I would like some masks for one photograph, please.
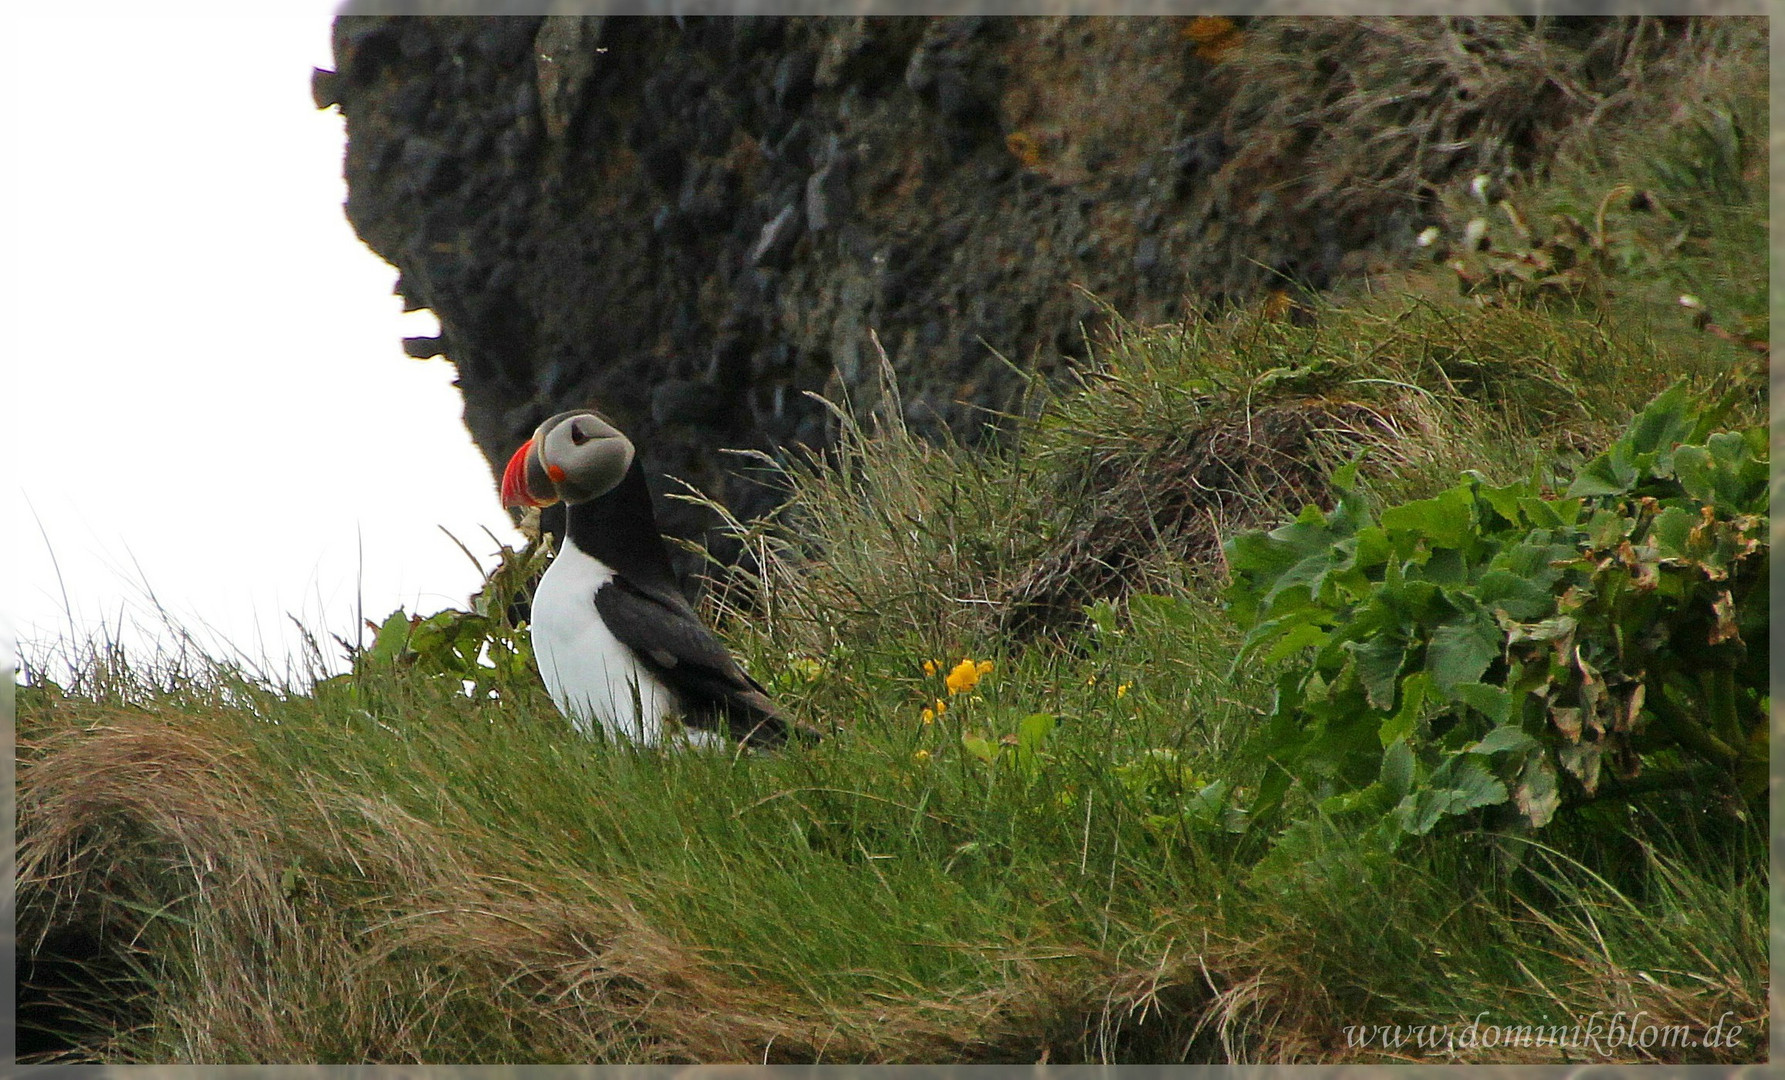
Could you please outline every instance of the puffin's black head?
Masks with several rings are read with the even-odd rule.
[[[505,468],[502,483],[502,503],[509,507],[547,506],[559,501],[574,504],[598,498],[615,488],[626,475],[636,455],[632,441],[592,410],[572,410],[549,417],[513,455]]]

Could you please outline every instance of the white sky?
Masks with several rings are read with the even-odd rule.
[[[400,338],[436,332],[431,313],[402,314],[393,270],[356,239],[342,212],[343,119],[311,104],[310,69],[329,66],[333,0],[295,0],[262,17],[164,10],[135,17],[3,16],[5,273],[0,313],[8,378],[0,420],[0,462],[16,480],[0,541],[0,610],[27,662],[45,663],[71,635],[146,647],[162,625],[147,591],[187,630],[278,671],[299,650],[290,612],[320,636],[354,636],[358,606],[376,620],[400,606],[424,613],[464,604],[480,574],[439,528],[448,529],[488,563],[495,546],[482,527],[516,543],[486,467],[463,427],[450,363],[407,359]]]

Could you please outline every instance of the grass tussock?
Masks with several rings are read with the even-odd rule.
[[[1463,288],[1448,263],[1297,310],[1230,310],[1167,327],[1113,326],[1072,383],[1036,386],[996,451],[915,438],[891,383],[869,411],[838,405],[834,450],[763,464],[788,501],[773,519],[732,523],[749,568],[719,579],[708,603],[748,666],[787,709],[834,734],[773,756],[654,752],[577,737],[552,707],[493,598],[479,614],[429,620],[441,642],[472,624],[507,636],[497,668],[462,653],[431,668],[402,621],[345,675],[291,686],[189,647],[170,658],[60,645],[73,676],[58,687],[31,656],[17,696],[18,878],[22,1043],[32,1060],[114,1062],[1227,1062],[1734,1062],[1756,1060],[1767,1047],[1767,824],[1707,794],[1702,813],[1602,803],[1533,832],[1482,812],[1388,846],[1344,826],[1312,786],[1283,797],[1294,828],[1258,828],[1244,812],[1272,769],[1256,738],[1290,659],[1234,665],[1246,634],[1222,603],[1224,542],[1330,501],[1333,470],[1354,460],[1363,494],[1383,507],[1449,490],[1464,470],[1561,491],[1659,389],[1684,376],[1697,399],[1731,401],[1730,428],[1765,417],[1764,368],[1754,349],[1765,184],[1753,168],[1758,94],[1751,27],[1631,18],[1589,41],[1513,34],[1511,20],[1277,23],[1357,49],[1343,76],[1281,59],[1272,94],[1286,120],[1331,129],[1303,152],[1369,189],[1417,178],[1440,186],[1521,158],[1532,92],[1571,114],[1548,177],[1524,177],[1510,199],[1529,222],[1550,209],[1591,221],[1609,182],[1646,188],[1687,230],[1678,244],[1616,243],[1619,209],[1586,245],[1592,289]],[[1731,332],[1716,335],[1662,298],[1690,288]],[[1657,87],[1683,88],[1674,100],[1703,125],[1656,123]],[[1271,63],[1263,35],[1251,29],[1223,67]],[[1380,97],[1406,71],[1431,73],[1432,97]],[[1607,1025],[1641,1015],[1659,1040],[1618,1043]]]
[[[919,439],[905,428],[893,387],[866,419],[843,412],[835,454],[784,464],[778,478],[789,495],[776,523],[733,524],[762,572],[752,591],[779,651],[819,657],[838,647],[949,654],[988,640],[1080,625],[1086,604],[1136,591],[1171,591],[1220,574],[1220,545],[1237,531],[1291,517],[1302,505],[1330,503],[1326,477],[1334,467],[1361,455],[1365,484],[1384,502],[1430,496],[1471,468],[1497,484],[1536,475],[1552,485],[1609,442],[1633,411],[1675,377],[1688,376],[1701,387],[1746,386],[1750,417],[1764,406],[1758,372],[1739,346],[1710,338],[1681,353],[1660,347],[1644,325],[1610,323],[1592,309],[1443,303],[1401,296],[1319,308],[1307,326],[1256,308],[1164,327],[1134,327],[1118,320],[1070,391],[1037,385],[1009,453],[994,457]]]

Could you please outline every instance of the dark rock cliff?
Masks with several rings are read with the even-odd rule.
[[[1482,169],[1500,176],[1541,163],[1547,137],[1592,102],[1577,90],[1617,76],[1602,54],[1620,20],[1453,20],[1390,34],[1369,21],[1177,18],[715,18],[342,16],[333,30],[337,71],[316,73],[316,101],[346,114],[348,217],[367,244],[398,268],[406,305],[435,311],[443,334],[405,343],[413,356],[444,355],[458,367],[467,427],[495,470],[544,415],[593,401],[637,439],[653,471],[693,481],[745,516],[766,508],[773,494],[737,478],[717,448],[824,444],[827,413],[804,392],[871,403],[879,381],[871,330],[890,356],[913,427],[979,438],[992,410],[1013,405],[1025,372],[1053,373],[1083,357],[1102,303],[1143,322],[1179,319],[1191,308],[1255,297],[1274,287],[1317,289],[1372,262],[1407,258],[1438,184]],[[1399,72],[1419,51],[1395,36],[1450,34],[1468,64]],[[1560,80],[1531,77],[1528,44],[1541,35]],[[664,503],[667,530],[690,534],[702,524],[684,504]],[[1374,142],[1341,146],[1334,132],[1365,125]],[[1372,84],[1404,78],[1405,95]]]

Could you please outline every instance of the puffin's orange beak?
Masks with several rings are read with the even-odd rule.
[[[529,458],[533,451],[534,444],[531,437],[519,447],[505,467],[501,487],[502,506],[507,507],[542,507],[557,501],[555,495],[542,499],[535,495],[527,482]]]

